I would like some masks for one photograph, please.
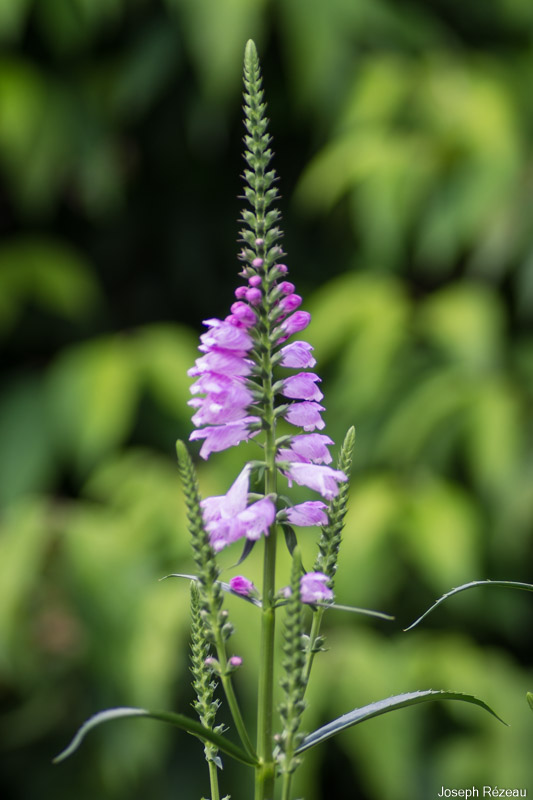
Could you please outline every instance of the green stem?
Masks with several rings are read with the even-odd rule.
[[[311,629],[309,637],[309,651],[307,655],[307,660],[305,670],[306,687],[308,684],[309,678],[316,653],[313,650],[314,644],[320,632],[320,630],[324,609],[319,608],[313,613],[313,617]]]
[[[242,743],[247,753],[255,759],[258,758],[248,734],[233,687],[231,677],[227,673],[227,658],[225,646],[218,629],[215,635],[215,644],[217,655],[221,670],[221,674],[220,678],[228,704],[236,729],[240,737]]]
[[[211,800],[219,800],[220,796],[219,793],[218,776],[217,765],[212,761],[208,761],[209,771],[210,784],[211,796]]]
[[[282,794],[282,800],[290,800],[292,777],[293,773],[292,772],[288,773],[285,773],[283,777]]]
[[[258,753],[263,768],[256,771],[256,800],[273,800],[275,770],[273,760],[273,714],[274,668],[275,608],[274,608],[277,532],[275,523],[265,540],[263,575],[262,617],[259,684],[258,691],[257,738]],[[275,459],[276,455],[274,401],[272,381],[271,349],[268,345],[263,361],[263,384],[266,409],[265,417],[266,429],[265,452],[265,494],[275,494],[277,473]],[[267,325],[266,341],[268,341],[270,332]]]

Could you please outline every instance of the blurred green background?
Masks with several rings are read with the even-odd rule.
[[[355,476],[337,586],[338,601],[393,612],[395,623],[371,622],[330,612],[327,652],[317,660],[305,725],[308,730],[358,705],[404,691],[432,688],[461,690],[481,696],[512,724],[508,730],[476,708],[437,704],[379,717],[313,752],[300,776],[299,793],[308,800],[429,800],[445,787],[492,786],[533,789],[532,718],[524,693],[533,689],[532,598],[524,593],[482,589],[452,599],[411,634],[400,632],[439,595],[464,581],[487,578],[532,581],[533,453],[531,414],[533,390],[533,4],[528,0],[166,0],[0,0],[0,330],[2,345],[0,415],[0,795],[8,800],[198,798],[209,793],[201,746],[189,736],[145,721],[119,721],[92,734],[79,754],[59,767],[49,763],[84,718],[113,704],[186,710],[192,699],[188,685],[188,586],[159,577],[192,569],[173,442],[190,434],[187,369],[193,362],[202,318],[226,315],[235,284],[241,162],[240,78],[244,41],[253,36],[262,55],[292,277],[314,318],[309,332],[325,384],[328,432],[338,443],[351,423],[357,430]],[[231,645],[246,659],[239,686],[243,702],[253,708],[254,608],[228,598],[237,631]],[[199,467],[203,494],[221,494],[247,455],[247,448],[218,455]],[[221,780],[235,800],[247,796],[244,773],[227,763]],[[313,560],[312,532],[304,532],[306,559]],[[245,572],[254,575],[255,551]]]

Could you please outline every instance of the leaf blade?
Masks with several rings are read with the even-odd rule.
[[[533,584],[519,582],[507,581],[481,580],[483,581],[473,581],[462,585],[451,590],[443,595],[419,617],[410,625],[403,630],[406,632],[412,629],[416,626],[438,606],[447,599],[452,596],[468,589],[487,585],[505,588],[521,589],[527,591],[533,591]]]
[[[106,722],[116,719],[132,717],[143,717],[169,723],[201,739],[209,741],[222,751],[245,764],[255,766],[255,762],[244,750],[213,731],[203,726],[200,722],[181,714],[163,711],[152,711],[140,708],[126,707],[117,707],[100,712],[87,719],[78,730],[68,746],[52,760],[54,764],[60,763],[74,753],[79,747],[87,734],[94,728]]]
[[[298,749],[297,753],[302,752],[330,738],[338,733],[359,723],[391,711],[425,702],[430,702],[436,700],[455,700],[472,703],[479,706],[494,716],[502,723],[506,724],[486,703],[475,696],[463,693],[439,690],[426,690],[414,692],[405,693],[381,700],[356,709],[328,723],[307,736]]]

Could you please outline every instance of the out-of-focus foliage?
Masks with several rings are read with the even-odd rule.
[[[172,442],[190,431],[186,370],[193,362],[200,319],[227,313],[238,268],[235,257],[240,163],[240,73],[245,40],[254,37],[262,55],[282,188],[290,270],[314,319],[309,331],[325,382],[329,433],[338,443],[351,423],[357,430],[355,478],[336,588],[339,601],[395,612],[392,625],[330,614],[327,652],[317,659],[304,726],[309,730],[356,706],[403,691],[428,688],[458,689],[484,697],[511,725],[510,730],[470,708],[418,709],[383,717],[343,734],[307,759],[298,790],[308,800],[353,798],[359,790],[370,800],[427,800],[445,786],[491,785],[532,788],[531,717],[524,694],[533,687],[530,596],[482,589],[449,601],[413,634],[399,632],[441,593],[462,582],[490,577],[530,581],[533,509],[533,227],[530,222],[533,164],[533,6],[529,0],[478,3],[366,0],[8,0],[0,3],[0,330],[2,354],[0,413],[0,685],[1,795],[25,800],[45,793],[58,799],[200,797],[208,792],[201,747],[190,738],[142,721],[118,722],[93,734],[75,759],[53,769],[49,763],[83,719],[103,707],[121,704],[186,709],[192,698],[188,685],[188,586],[161,576],[192,569]],[[252,675],[258,658],[253,607],[229,597],[236,651],[245,658],[239,684],[244,703],[254,707]],[[248,452],[215,455],[198,469],[204,495],[224,492]],[[224,780],[235,798],[243,791],[241,771],[225,763]],[[313,563],[313,535],[308,531],[301,539],[304,563]],[[259,581],[258,547],[244,566]]]

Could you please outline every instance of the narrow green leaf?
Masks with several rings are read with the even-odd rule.
[[[529,705],[532,710],[533,710],[533,693],[529,692],[526,693],[526,698]]]
[[[509,581],[503,581],[483,580],[470,582],[453,589],[443,595],[413,623],[403,630],[408,631],[412,629],[416,626],[438,606],[445,600],[454,595],[471,588],[475,588],[481,586],[493,586],[497,587],[519,589],[527,591],[533,591],[533,584]]]
[[[53,759],[53,763],[58,763],[64,760],[76,751],[89,731],[101,724],[116,719],[130,717],[145,717],[169,723],[197,737],[203,741],[208,741],[227,754],[247,765],[255,765],[255,761],[242,749],[215,732],[203,726],[198,721],[181,714],[162,711],[151,711],[140,708],[120,707],[100,712],[89,718],[79,729],[67,748]]]
[[[383,612],[357,607],[343,605],[332,603],[334,604],[315,604],[321,607],[327,608],[370,616],[390,621],[394,620],[396,618]]]
[[[504,724],[506,724],[485,702],[471,695],[456,692],[436,690],[421,691],[406,693],[391,697],[354,710],[332,721],[326,725],[316,730],[306,737],[296,752],[302,752],[330,738],[338,733],[359,723],[397,709],[436,700],[457,700],[477,705],[486,710]]]

